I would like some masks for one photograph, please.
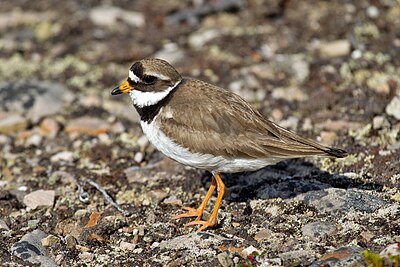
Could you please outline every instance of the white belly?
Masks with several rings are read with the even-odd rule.
[[[229,173],[247,171],[254,171],[269,165],[274,164],[284,159],[276,158],[250,159],[231,159],[220,156],[216,156],[209,154],[192,153],[187,149],[177,144],[163,133],[157,125],[156,118],[150,123],[141,121],[141,124],[143,131],[151,143],[160,151],[167,156],[182,164],[200,169],[204,169],[213,172],[224,172]]]

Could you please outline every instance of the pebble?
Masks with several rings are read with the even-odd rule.
[[[248,247],[244,249],[243,248],[242,255],[245,259],[247,256],[251,255],[255,252],[259,254],[260,254],[260,251],[254,247],[252,246],[250,246]]]
[[[336,133],[337,132],[329,131],[321,131],[320,135],[321,143],[323,143],[325,145],[330,146],[336,141],[338,137]]]
[[[345,56],[349,55],[351,51],[351,45],[349,41],[345,39],[341,40],[338,40],[330,42],[322,43],[320,44],[319,49],[319,53],[321,57],[326,58],[333,58]]]
[[[53,235],[48,235],[48,236],[42,239],[41,242],[42,246],[45,247],[50,247],[60,242],[60,239],[57,237]]]
[[[293,130],[296,130],[299,122],[299,120],[298,118],[293,116],[289,116],[287,119],[283,120],[280,121],[279,124],[281,127]]]
[[[39,190],[32,192],[24,196],[23,201],[23,202],[27,207],[29,209],[35,209],[38,207],[52,207],[54,203],[55,197],[55,191],[53,190]]]
[[[86,261],[84,262],[89,262],[93,261],[94,257],[94,254],[90,252],[83,252],[78,255],[78,256],[80,259]]]
[[[272,93],[272,98],[277,99],[282,99],[286,100],[290,102],[299,101],[299,102],[304,101],[308,99],[308,96],[301,90],[297,87],[291,87],[285,88],[281,87],[279,88],[275,88]]]
[[[32,220],[28,220],[27,225],[28,228],[31,229],[36,229],[40,221],[39,219],[30,219]]]
[[[144,157],[143,153],[141,152],[137,152],[134,157],[134,161],[137,163],[141,163],[143,161]]]
[[[198,50],[202,49],[205,44],[221,35],[221,30],[213,28],[214,29],[202,29],[193,33],[189,35],[188,40],[188,42],[189,46],[195,50]]]
[[[120,248],[124,250],[128,250],[132,251],[136,248],[136,244],[128,242],[122,241],[120,243]]]
[[[273,235],[273,232],[271,230],[267,229],[261,229],[260,231],[255,234],[254,239],[258,242],[263,241],[261,240],[266,240],[270,239]]]
[[[0,230],[10,230],[10,229],[5,221],[0,219]]]
[[[17,113],[13,112],[0,112],[0,133],[4,134],[11,135],[15,133],[26,129],[28,124],[28,121],[23,117]]]
[[[373,121],[372,126],[373,124],[373,129],[378,130],[384,128],[388,128],[390,127],[390,123],[389,122],[386,118],[385,116],[375,116],[373,119]]]
[[[65,129],[66,133],[78,133],[85,134],[93,136],[97,136],[101,134],[105,133],[110,129],[110,125],[105,121],[101,119],[93,117],[84,116],[84,117],[79,118],[71,120],[67,125]]]
[[[171,196],[163,200],[163,203],[166,204],[173,205],[182,206],[182,200],[177,198],[176,196]]]
[[[334,120],[336,121],[330,120],[328,120],[323,122],[315,124],[315,127],[318,129],[323,129],[331,131],[349,130],[353,130],[354,131],[359,129],[365,125],[357,122],[346,121],[342,120]]]
[[[312,241],[318,242],[324,240],[328,237],[333,235],[337,232],[337,228],[335,224],[331,222],[321,221],[317,222],[315,222],[309,223],[303,226],[301,230],[303,235],[306,236],[310,237]]]
[[[154,57],[168,61],[171,65],[177,64],[178,62],[183,60],[185,58],[185,54],[183,50],[175,43],[167,43],[158,51],[154,54]]]
[[[144,135],[142,135],[139,139],[138,137],[137,143],[141,151],[144,151],[147,147],[149,145],[149,141],[147,137]]]
[[[71,249],[75,249],[76,245],[78,245],[77,239],[73,236],[71,235],[67,235],[65,236],[65,240],[67,247],[67,248]]]
[[[92,22],[98,26],[105,26],[109,27],[117,25],[118,20],[121,20],[131,26],[137,27],[141,27],[145,25],[145,18],[143,14],[139,12],[125,10],[118,7],[112,6],[103,5],[92,8],[89,12],[89,17]]]
[[[50,161],[53,162],[72,162],[74,159],[74,153],[70,151],[62,151],[57,153],[52,156],[51,155]]]
[[[129,108],[126,103],[121,102],[112,100],[105,100],[103,104],[103,108],[109,112],[109,113],[114,115],[114,116],[126,119],[130,121],[131,122],[138,123],[140,122],[140,118],[138,114],[138,113],[133,110],[131,111],[133,112],[127,112],[127,108]]]
[[[380,255],[384,258],[390,259],[388,258],[398,256],[400,255],[400,243],[394,243],[389,245],[384,249],[380,252]]]
[[[396,118],[398,120],[400,120],[400,96],[395,96],[388,105],[387,105],[385,110],[387,114],[392,116]]]
[[[352,189],[328,188],[324,189],[311,191],[297,195],[295,198],[285,201],[305,201],[309,205],[315,207],[318,211],[330,213],[336,212],[347,213],[353,210],[359,212],[372,213],[379,209],[388,205],[388,202],[381,198],[365,192],[363,191]]]
[[[318,260],[309,266],[312,267],[317,267],[326,266],[335,267],[358,266],[366,266],[365,263],[363,253],[364,249],[360,247],[356,246],[350,247],[343,247],[336,250],[332,252],[326,254]]]
[[[44,136],[52,139],[55,138],[60,129],[60,126],[56,120],[51,118],[46,118],[40,123],[39,127],[40,133]]]
[[[56,114],[64,109],[64,104],[72,102],[75,95],[62,84],[45,81],[29,81],[29,82],[21,80],[16,82],[6,82],[0,83],[0,104],[1,102],[0,111],[7,111],[19,113],[20,115],[25,116],[33,122],[36,123],[42,118]],[[12,91],[12,94],[7,93]]]
[[[306,261],[309,259],[313,258],[314,251],[305,249],[303,250],[294,250],[286,252],[280,253],[277,256],[282,259],[284,267],[285,266],[291,266],[287,263],[299,262],[302,261]]]
[[[35,147],[39,146],[42,140],[42,136],[38,134],[34,133],[32,135],[28,137],[25,143],[26,146],[37,146]]]
[[[31,264],[39,264],[43,267],[50,267],[57,266],[55,262],[51,258],[47,256],[47,253],[45,249],[41,244],[41,240],[47,236],[46,233],[40,230],[35,230],[31,232],[24,235],[21,240],[12,245],[11,250],[13,254],[22,259],[22,260]]]
[[[380,14],[380,12],[378,8],[375,6],[371,5],[366,9],[366,13],[369,18],[378,18]]]
[[[192,250],[195,248],[210,248],[210,246],[222,243],[225,239],[224,237],[209,233],[203,232],[196,233],[192,233],[176,237],[172,239],[163,241],[159,244],[160,249],[175,250],[191,249]]]
[[[228,253],[226,252],[222,252],[217,255],[218,262],[224,267],[228,267],[235,266],[235,265],[232,259],[230,258]]]

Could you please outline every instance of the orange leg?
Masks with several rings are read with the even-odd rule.
[[[197,220],[190,222],[184,226],[192,226],[198,224],[202,226],[196,231],[198,232],[202,231],[217,224],[217,216],[219,208],[221,204],[222,200],[225,190],[225,186],[221,178],[220,177],[219,173],[214,173],[213,176],[215,179],[217,186],[217,191],[218,193],[216,202],[212,213],[210,217],[207,221]]]
[[[217,183],[214,177],[212,177],[212,183],[209,188],[207,193],[204,199],[198,208],[196,209],[188,207],[182,207],[183,209],[188,210],[188,211],[189,212],[174,216],[172,219],[177,219],[189,217],[198,217],[194,220],[196,221],[200,221],[201,218],[204,210],[215,189],[217,185]]]

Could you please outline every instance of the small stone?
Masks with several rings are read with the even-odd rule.
[[[38,207],[52,207],[54,202],[55,196],[55,191],[53,190],[38,190],[28,194],[24,197],[23,202],[27,207],[29,209],[35,209]]]
[[[307,224],[302,227],[302,234],[311,238],[311,240],[315,241],[316,242],[323,240],[330,236],[334,235],[337,231],[337,228],[335,224],[331,222],[324,222],[320,221],[322,222],[315,222],[309,223]]]
[[[103,104],[103,108],[115,116],[123,118],[135,123],[139,123],[140,122],[140,118],[137,112],[126,112],[126,104],[124,103],[112,100],[105,100]]]
[[[91,9],[89,13],[89,17],[91,21],[95,24],[99,26],[105,26],[109,27],[117,25],[118,20],[121,20],[131,26],[138,27],[142,27],[145,23],[145,19],[143,14],[139,12],[125,10],[118,7],[103,5],[105,6],[98,6]]]
[[[71,249],[75,249],[75,248],[78,243],[75,237],[71,235],[67,235],[65,238],[66,243],[67,247],[67,248]]]
[[[48,236],[42,239],[41,242],[42,246],[45,247],[50,247],[60,242],[60,239],[57,237],[53,235],[48,235]]]
[[[77,218],[85,216],[88,212],[87,209],[79,209],[74,213],[74,217],[79,217]]]
[[[286,88],[280,87],[282,88],[275,88],[272,93],[272,97],[275,99],[282,99],[286,100],[290,102],[299,101],[299,102],[304,101],[308,99],[308,96],[304,93],[297,87],[292,87]]]
[[[191,233],[186,235],[178,236],[172,239],[163,241],[159,244],[160,249],[174,250],[178,250],[189,249],[193,251],[196,250],[200,252],[204,250],[201,249],[208,249],[211,245],[215,245],[219,244],[227,239],[217,235],[204,232],[200,232],[198,233]]]
[[[55,138],[60,129],[60,127],[58,123],[55,119],[49,118],[45,118],[40,124],[40,132],[43,136],[53,139],[51,138]]]
[[[377,116],[373,118],[373,124],[372,122],[373,128],[373,129],[378,130],[384,128],[388,128],[390,127],[390,123],[389,122],[386,118],[385,116]]]
[[[254,247],[252,246],[250,246],[248,247],[244,249],[243,248],[242,255],[242,256],[246,258],[248,256],[254,253],[255,252],[259,254],[260,254],[260,251]]]
[[[389,259],[391,257],[395,257],[400,255],[400,243],[394,243],[389,245],[384,249],[380,252],[380,255],[385,258]]]
[[[0,112],[0,133],[11,135],[22,130],[25,130],[28,124],[27,120],[25,118],[18,114],[13,112]]]
[[[89,262],[93,261],[94,257],[94,254],[89,252],[83,252],[78,255],[78,256],[80,259],[86,261],[84,262]]]
[[[140,163],[143,161],[144,157],[143,153],[141,152],[137,152],[134,157],[135,162]]]
[[[360,235],[365,241],[370,242],[375,236],[372,232],[368,231],[362,231]]]
[[[352,189],[328,188],[311,191],[299,194],[291,200],[287,200],[288,202],[295,201],[305,201],[306,204],[315,208],[319,211],[332,213],[333,212],[348,213],[351,211],[355,211],[367,213],[372,213],[388,205],[388,202],[382,198],[368,193],[359,191]]]
[[[74,153],[70,151],[63,151],[51,156],[50,161],[53,162],[72,162],[74,159]]]
[[[100,96],[99,95],[95,95],[91,94],[90,95],[86,95],[84,96],[79,100],[81,104],[85,107],[100,107],[102,104],[102,100]]]
[[[164,44],[163,48],[155,53],[154,57],[162,59],[168,61],[171,65],[175,64],[184,59],[185,55],[184,51],[175,43],[166,43],[168,44]]]
[[[131,243],[129,242],[121,241],[120,244],[120,248],[124,250],[128,250],[132,251],[136,248],[136,244]]]
[[[89,252],[90,250],[91,249],[85,246],[82,246],[78,244],[78,245],[75,246],[79,251],[84,252]]]
[[[311,131],[313,128],[312,122],[310,118],[305,118],[302,126],[302,130],[305,131]]]
[[[391,101],[386,107],[386,109],[385,109],[387,114],[392,116],[396,118],[398,120],[400,120],[400,96],[395,96]]]
[[[78,133],[85,134],[93,136],[96,136],[105,133],[110,129],[110,125],[105,121],[101,119],[93,117],[89,117],[85,116],[80,118],[71,120],[66,127],[65,130],[68,133]]]
[[[324,145],[325,145],[329,146],[333,144],[337,139],[337,134],[334,132],[323,131],[320,133],[321,141]]]
[[[29,229],[33,229],[37,228],[38,225],[40,221],[39,219],[31,219],[33,220],[28,220],[27,225]]]
[[[261,230],[257,233],[256,234],[254,237],[254,239],[258,242],[262,241],[263,240],[267,240],[271,238],[273,234],[273,232],[271,230],[267,229],[263,229]]]
[[[42,140],[42,137],[38,134],[34,133],[36,134],[33,134],[29,137],[27,139],[25,145],[28,146],[39,146]]]
[[[33,264],[49,267],[57,266],[51,258],[47,256],[47,253],[45,249],[41,244],[41,240],[46,237],[46,233],[40,230],[36,230],[24,235],[21,240],[12,245],[11,250],[13,254],[20,258],[24,261]]]
[[[297,128],[298,122],[299,124],[299,119],[297,117],[291,116],[286,119],[279,122],[279,125],[284,128],[287,128],[292,130],[296,130]]]
[[[21,80],[16,82],[6,82],[0,83],[0,104],[0,111],[6,111],[15,112],[25,116],[35,123],[44,117],[53,115],[63,110],[64,104],[69,103],[73,100],[74,96],[64,85],[45,81],[29,81]],[[7,93],[12,90],[13,94],[11,96]]]
[[[344,56],[349,55],[351,51],[351,45],[349,41],[345,39],[343,40],[338,40],[330,42],[320,44],[319,49],[319,53],[321,57],[326,58],[332,58]]]
[[[156,203],[160,203],[163,200],[168,196],[168,192],[167,194],[165,191],[158,189],[150,191],[150,195],[153,201],[158,202]]]
[[[149,142],[148,138],[144,135],[142,135],[137,141],[137,143],[141,151],[144,151],[149,144]]]
[[[171,196],[169,197],[165,199],[164,199],[163,203],[167,204],[172,205],[182,206],[182,200],[177,198],[176,196]]]
[[[378,8],[375,6],[372,5],[368,6],[368,7],[366,11],[367,16],[374,19],[374,18],[378,18],[380,14],[380,12]]]
[[[198,50],[202,48],[205,44],[221,35],[221,31],[217,29],[208,29],[204,30],[202,29],[200,30],[195,32],[189,35],[188,39],[188,43],[190,47],[191,47],[195,50]]]
[[[217,255],[217,258],[222,267],[228,267],[235,266],[233,261],[229,256],[227,252],[222,252]]]
[[[351,247],[343,247],[336,250],[332,252],[328,253],[323,256],[317,261],[316,261],[309,267],[332,266],[365,266],[365,262],[363,254],[364,249],[357,246]]]
[[[7,224],[4,220],[0,220],[0,230],[10,230],[10,229]]]

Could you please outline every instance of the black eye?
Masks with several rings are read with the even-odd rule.
[[[157,77],[149,75],[147,75],[142,78],[142,79],[144,83],[148,84],[152,84],[156,82],[157,78]]]

